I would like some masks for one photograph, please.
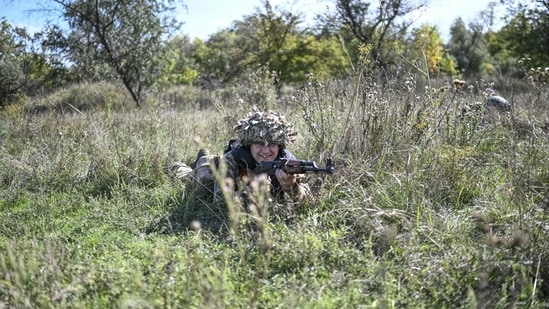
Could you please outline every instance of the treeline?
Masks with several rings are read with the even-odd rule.
[[[32,34],[26,29],[14,26],[2,18],[0,32],[0,107],[15,103],[23,98],[42,94],[83,81],[116,81],[122,83],[138,106],[143,104],[146,91],[159,91],[177,85],[195,85],[210,89],[241,83],[251,72],[263,67],[278,88],[288,84],[295,85],[311,79],[343,79],[354,74],[373,73],[380,82],[413,74],[426,79],[450,80],[456,78],[520,77],[532,69],[546,78],[549,61],[549,4],[547,0],[525,1],[506,0],[492,3],[468,25],[459,17],[452,23],[449,40],[445,43],[435,25],[416,25],[410,15],[427,6],[428,2],[401,0],[371,1],[355,0],[333,0],[331,9],[319,14],[312,25],[305,27],[304,15],[281,6],[276,8],[267,0],[251,14],[233,22],[231,26],[212,35],[205,41],[178,34],[181,24],[175,17],[175,11],[181,4],[174,0],[137,0],[121,3],[116,0],[93,1],[89,0],[51,0],[47,3],[60,15],[53,19],[61,24],[48,23],[40,32]],[[504,26],[494,31],[494,13],[498,5],[505,8]]]

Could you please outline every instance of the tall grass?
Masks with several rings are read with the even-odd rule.
[[[547,97],[547,89],[539,86],[535,96],[530,92],[512,93],[513,111],[508,115],[482,109],[486,81],[472,81],[466,87],[423,88],[417,75],[381,84],[372,76],[329,82],[312,79],[305,87],[285,93],[283,97],[265,93],[271,78],[259,71],[252,88],[209,93],[207,100],[200,100],[191,89],[183,89],[173,102],[154,100],[142,109],[125,108],[127,100],[115,86],[102,84],[76,86],[53,95],[11,106],[1,111],[0,134],[0,306],[26,308],[46,307],[197,308],[241,307],[326,308],[357,307],[441,307],[462,308],[547,307],[549,297],[548,234],[549,189],[549,112],[539,100]],[[301,134],[291,149],[298,157],[320,161],[331,156],[336,165],[336,174],[327,178],[310,177],[314,197],[302,205],[272,204],[259,195],[253,208],[244,210],[229,202],[227,208],[212,201],[193,199],[182,182],[171,178],[164,168],[175,160],[192,162],[198,149],[207,145],[213,153],[220,153],[233,133],[232,126],[255,103],[263,107],[283,110]],[[192,94],[191,103],[185,101],[185,93]]]

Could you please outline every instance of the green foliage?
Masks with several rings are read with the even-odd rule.
[[[224,30],[214,34],[205,42],[198,40],[194,42],[195,48],[194,58],[201,75],[202,82],[208,85],[219,86],[231,82],[241,82],[246,79],[246,75],[257,70],[261,67],[265,67],[276,75],[276,84],[280,87],[286,83],[292,83],[305,81],[308,74],[313,74],[318,77],[326,78],[345,74],[348,70],[350,65],[339,40],[334,37],[316,37],[297,28],[301,21],[300,17],[289,11],[273,8],[267,0],[262,10],[245,17],[242,21],[236,21],[230,31]]]
[[[499,31],[502,38],[507,44],[506,46],[511,54],[516,59],[531,58],[533,67],[545,67],[549,62],[549,57],[547,51],[547,47],[549,40],[546,35],[549,30],[549,11],[547,7],[547,3],[539,2],[535,1],[519,8],[515,13],[508,16],[508,23]]]
[[[166,48],[170,51],[166,53],[166,66],[165,70],[157,84],[164,89],[176,85],[189,85],[194,83],[199,76],[199,72],[194,67],[192,57],[193,46],[189,40],[188,36],[176,36],[169,41]]]
[[[492,31],[488,31],[486,34],[487,47],[490,54],[494,60],[491,70],[485,70],[489,73],[496,73],[505,76],[514,75],[519,69],[517,62],[517,58],[513,57],[508,47],[513,42],[509,42],[504,39],[503,31],[496,32]]]
[[[0,106],[5,106],[18,101],[18,99],[26,95],[31,95],[53,89],[66,82],[65,70],[55,65],[42,54],[35,52],[34,42],[37,38],[32,39],[25,28],[14,27],[3,18],[0,33]]]
[[[448,74],[452,76],[457,76],[459,72],[458,69],[457,61],[456,60],[452,55],[448,53],[445,53],[440,61],[440,71]]]
[[[239,36],[232,32],[226,31],[221,31],[210,36],[209,40],[205,42],[196,38],[193,43],[194,47],[192,56],[197,65],[200,75],[200,82],[208,86],[215,87],[224,85],[242,76],[247,67],[246,59],[249,57],[249,52],[244,42],[245,38]]]
[[[121,85],[102,82],[76,85],[44,97],[24,98],[0,111],[0,307],[115,307],[220,308],[224,307],[299,308],[410,307],[429,308],[518,307],[544,308],[549,297],[548,238],[547,232],[549,141],[547,70],[540,68],[526,69],[527,80],[508,80],[525,88],[521,91],[499,87],[498,91],[513,92],[511,112],[486,110],[482,103],[495,84],[482,80],[435,89],[417,87],[423,73],[411,70],[402,79],[385,79],[382,84],[369,65],[378,60],[375,44],[361,44],[355,39],[343,49],[353,61],[349,77],[335,80],[325,78],[347,67],[337,40],[327,35],[314,36],[297,31],[280,38],[280,33],[270,34],[268,41],[252,43],[256,28],[247,28],[248,33],[223,31],[205,42],[177,38],[170,42],[168,62],[158,66],[162,86],[188,82],[179,75],[211,74],[213,80],[235,79],[233,86],[210,92],[188,86],[169,89],[186,102],[179,104],[158,100],[137,110],[129,107]],[[281,109],[299,130],[298,140],[289,147],[298,157],[324,162],[324,158],[332,157],[336,170],[333,176],[307,178],[315,196],[301,205],[271,202],[263,196],[255,206],[244,210],[231,204],[227,207],[192,197],[183,182],[170,178],[164,169],[174,161],[192,162],[199,148],[206,147],[219,154],[232,134],[232,126],[254,103],[262,109]],[[268,58],[280,69],[267,66],[238,67],[251,59],[244,47],[262,46],[263,61],[278,41],[280,54]],[[506,58],[508,50],[500,35],[486,36],[489,54]],[[265,29],[289,26],[270,10],[256,18]],[[276,92],[272,85],[279,81],[297,81],[305,77],[303,87]],[[40,75],[52,73],[37,60],[33,71]],[[200,95],[209,96],[210,104],[195,109]],[[384,31],[377,31],[373,38],[382,38]],[[323,61],[331,55],[339,55],[332,61]],[[305,55],[316,50],[318,58]],[[493,63],[483,61],[480,70]],[[281,69],[285,64],[297,70]]]
[[[166,51],[165,44],[166,37],[172,30],[177,28],[178,24],[168,14],[174,10],[173,0],[161,1],[153,1],[149,0],[133,1],[125,5],[121,5],[116,1],[102,1],[98,3],[86,0],[78,1],[72,1],[61,0],[55,2],[61,6],[62,18],[69,24],[69,31],[65,34],[59,27],[50,27],[46,46],[54,50],[58,50],[68,61],[72,62],[89,74],[93,74],[96,69],[107,68],[121,81],[132,97],[133,101],[139,106],[143,103],[142,95],[144,90],[155,84],[163,72]]]
[[[482,26],[474,23],[470,23],[470,29],[467,29],[462,19],[458,18],[454,22],[450,30],[451,34],[451,38],[447,45],[450,54],[456,59],[458,67],[464,77],[480,75],[488,73],[483,70],[483,64],[489,61],[489,55],[487,50],[485,37],[483,35]]]
[[[334,10],[318,17],[314,29],[302,27],[303,15],[291,7],[275,6],[264,0],[255,12],[233,22],[231,26],[211,35],[208,39],[190,42],[187,36],[170,36],[179,25],[170,15],[179,2],[175,0],[159,1],[142,0],[123,6],[117,5],[116,1],[104,1],[96,7],[92,1],[54,1],[50,2],[59,12],[59,19],[68,23],[68,28],[51,23],[31,38],[25,29],[13,27],[3,20],[0,36],[3,50],[0,77],[3,81],[2,104],[49,91],[76,81],[107,81],[120,80],[138,106],[142,105],[145,93],[151,90],[164,90],[177,85],[197,85],[207,89],[216,89],[228,85],[242,86],[254,72],[265,66],[277,79],[273,80],[279,96],[285,85],[298,85],[308,81],[310,74],[319,80],[350,77],[360,71],[355,66],[368,66],[368,71],[387,81],[401,74],[403,69],[420,70],[434,77],[443,78],[447,75],[457,77],[492,76],[502,80],[509,75],[518,75],[520,68],[517,59],[530,59],[533,67],[544,67],[545,53],[538,38],[543,38],[547,12],[537,3],[510,11],[506,20],[508,24],[497,32],[485,26],[493,26],[495,4],[489,4],[489,11],[481,12],[483,20],[477,20],[466,26],[461,19],[457,19],[451,29],[452,37],[442,50],[440,33],[425,24],[413,29],[413,24],[397,22],[425,6],[425,2],[383,1],[378,7],[361,0],[336,1]],[[369,46],[368,59],[365,62],[359,46]]]
[[[271,203],[264,199],[251,209],[227,208],[189,196],[184,183],[168,177],[163,168],[175,160],[192,161],[198,148],[206,145],[214,154],[224,147],[235,117],[249,111],[249,102],[242,102],[237,94],[227,96],[224,109],[196,109],[190,104],[176,109],[167,104],[128,110],[123,97],[110,97],[111,105],[103,106],[101,92],[120,93],[121,86],[98,84],[66,89],[40,101],[66,100],[75,107],[96,103],[93,109],[68,112],[51,108],[35,113],[0,111],[0,230],[0,304],[7,307],[279,307],[300,308],[381,307],[468,308],[472,306],[503,307],[521,303],[538,309],[544,306],[549,292],[549,272],[544,263],[549,240],[546,231],[548,197],[547,182],[549,131],[546,123],[547,107],[531,104],[527,95],[516,94],[513,114],[490,115],[472,107],[483,96],[457,88],[438,93],[426,92],[417,100],[413,77],[383,85],[374,83],[366,73],[349,80],[332,82],[312,79],[287,105],[261,107],[284,109],[301,134],[290,149],[297,155],[312,160],[332,156],[337,173],[326,178],[312,176],[308,181],[314,191],[314,198],[301,205]],[[263,75],[254,78],[258,90],[271,87],[271,80]],[[527,107],[532,117],[523,120]]]
[[[442,38],[436,27],[437,26],[423,25],[419,28],[417,28],[412,31],[412,49],[410,57],[411,57],[410,61],[414,64],[415,67],[425,70],[428,75],[435,75],[441,72],[448,73],[453,76],[457,73],[456,69],[456,65],[452,58],[448,53],[444,52],[444,47]]]
[[[8,60],[0,60],[0,106],[4,106],[14,101],[18,93],[20,93],[23,82],[23,75],[20,68],[18,64],[12,61]]]
[[[399,24],[396,21],[406,16],[412,12],[422,8],[425,4],[421,2],[395,1],[392,0],[380,2],[379,7],[373,7],[370,2],[359,0],[338,0],[335,4],[335,16],[328,18],[328,21],[335,20],[341,35],[345,37],[347,43],[351,43],[355,39],[361,44],[371,46],[372,61],[369,65],[384,70],[389,70],[393,64],[398,63],[397,59],[398,55],[392,47],[394,42],[401,40],[408,29],[410,25],[405,23]],[[358,58],[353,58],[354,62]]]
[[[284,58],[282,60],[283,65],[278,69],[281,73],[280,82],[302,82],[306,80],[309,74],[323,80],[334,77],[343,76],[350,70],[350,62],[345,53],[340,41],[335,38],[316,38],[311,35],[298,35],[300,36],[290,37],[285,55],[280,55]]]
[[[368,66],[368,71],[387,81],[409,69],[415,72],[419,69],[443,82],[446,76],[472,78],[478,76],[498,78],[503,82],[507,76],[518,76],[521,69],[518,59],[529,59],[532,67],[544,67],[547,60],[544,41],[547,25],[547,13],[541,1],[515,6],[513,1],[502,1],[509,10],[505,20],[507,24],[498,31],[493,30],[495,3],[491,3],[479,18],[468,25],[458,18],[450,29],[452,36],[442,50],[440,34],[432,26],[398,23],[426,5],[425,1],[384,1],[377,5],[361,0],[335,1],[334,10],[318,16],[313,28],[303,28],[303,14],[292,7],[275,6],[269,1],[263,1],[256,11],[234,22],[231,26],[213,34],[205,41],[197,40],[190,42],[187,36],[171,36],[179,25],[170,15],[180,3],[176,0],[156,1],[142,0],[121,6],[115,1],[103,1],[97,5],[92,1],[53,0],[48,2],[59,14],[58,19],[69,26],[51,23],[31,37],[26,29],[12,26],[3,19],[0,33],[1,99],[3,105],[20,101],[26,96],[32,96],[53,90],[77,81],[95,82],[120,80],[138,106],[144,104],[144,95],[150,90],[165,90],[177,85],[197,85],[207,89],[216,89],[228,85],[242,86],[249,79],[249,75],[265,67],[276,77],[274,81],[278,96],[286,85],[299,85],[307,81],[311,73],[318,80],[349,77],[361,70],[353,66]],[[365,62],[359,46],[369,46],[368,59]]]

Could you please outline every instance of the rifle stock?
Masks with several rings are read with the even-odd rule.
[[[284,159],[269,161],[260,162],[254,171],[253,171],[255,175],[266,173],[270,175],[274,175],[277,169],[281,169],[288,174],[302,174],[311,173],[332,174],[334,170],[331,159],[329,158],[326,163],[326,167],[319,167],[315,161],[293,160]]]

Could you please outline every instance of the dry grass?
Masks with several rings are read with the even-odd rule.
[[[327,308],[354,307],[442,307],[463,308],[546,307],[549,299],[548,239],[549,125],[545,87],[535,95],[530,92],[512,93],[512,114],[487,114],[476,104],[483,101],[484,82],[473,83],[471,88],[417,91],[414,79],[380,85],[365,77],[330,83],[311,81],[308,86],[287,93],[279,102],[264,93],[267,86],[258,84],[244,92],[215,92],[203,101],[193,92],[191,102],[209,102],[200,109],[185,101],[185,91],[172,102],[153,100],[149,106],[135,110],[114,86],[102,84],[78,86],[47,97],[2,110],[0,126],[0,274],[0,303],[8,307],[170,307],[304,307]],[[176,160],[191,162],[200,147],[208,146],[213,152],[221,152],[231,134],[232,125],[251,105],[254,97],[265,107],[282,109],[301,133],[292,150],[299,157],[320,162],[331,156],[336,164],[336,175],[322,180],[311,178],[316,197],[302,206],[262,204],[253,214],[196,200],[186,194],[184,185],[169,178],[163,167]]]

